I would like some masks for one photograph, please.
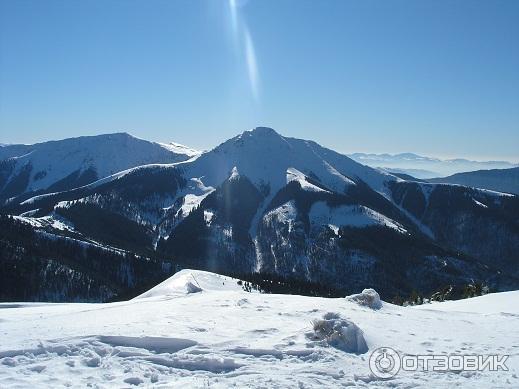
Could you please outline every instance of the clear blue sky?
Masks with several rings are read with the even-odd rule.
[[[144,0],[65,0],[0,0],[0,143],[40,141],[80,135],[125,131],[150,140],[175,141],[199,148],[209,148],[242,131],[260,125],[271,126],[284,135],[312,139],[342,152],[415,152],[429,155],[519,160],[519,1],[477,0],[424,1],[270,0]]]

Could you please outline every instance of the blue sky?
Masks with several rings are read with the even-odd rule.
[[[198,148],[209,148],[242,131],[260,125],[271,126],[284,135],[311,139],[342,152],[415,152],[432,156],[519,160],[519,1],[460,1],[235,0],[179,0],[157,1],[112,0],[56,1],[0,0],[0,143],[31,142],[82,135],[126,131],[145,139],[180,142]]]

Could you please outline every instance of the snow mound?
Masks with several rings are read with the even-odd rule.
[[[368,348],[362,331],[357,325],[352,322],[342,318],[337,313],[327,312],[322,319],[312,321],[313,328],[312,332],[307,333],[307,337],[311,340],[326,344],[349,353],[362,354],[367,352]]]
[[[363,289],[362,293],[351,295],[346,297],[347,300],[354,302],[362,306],[368,307],[372,309],[379,309],[383,306],[379,295],[374,289],[368,288],[370,289]]]
[[[155,297],[162,297],[183,295],[202,292],[203,291],[228,291],[232,290],[241,291],[241,287],[237,283],[238,280],[213,273],[202,271],[185,269],[178,272],[158,285],[146,292],[136,297],[136,299]]]

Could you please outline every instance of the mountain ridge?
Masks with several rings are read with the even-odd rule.
[[[119,172],[89,185],[34,197],[20,196],[13,198],[0,211],[17,217],[17,221],[54,236],[90,241],[164,261],[166,267],[188,267],[220,272],[249,274],[257,272],[295,278],[303,282],[323,284],[346,293],[357,292],[368,286],[375,286],[385,298],[409,294],[414,290],[429,293],[449,285],[463,285],[473,282],[485,283],[500,291],[519,286],[519,267],[514,254],[519,247],[519,201],[517,196],[464,187],[407,180],[358,163],[346,156],[307,140],[285,137],[271,129],[261,127],[242,133],[195,157],[173,163],[144,165]],[[145,280],[150,275],[139,267]]]
[[[10,145],[0,148],[0,200],[32,192],[39,194],[66,190],[85,185],[110,175],[126,169],[150,163],[174,163],[192,158],[198,154],[195,150],[179,145],[165,145],[136,138],[127,133],[115,133],[93,136],[85,136],[38,143],[33,145]]]
[[[501,169],[479,170],[471,172],[458,173],[447,177],[429,179],[426,181],[433,183],[438,183],[455,184],[486,189],[491,190],[519,195],[519,167],[507,169]]]

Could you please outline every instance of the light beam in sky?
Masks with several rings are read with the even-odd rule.
[[[233,37],[237,43],[241,44],[240,50],[244,53],[249,83],[252,95],[255,101],[258,101],[259,97],[259,76],[254,43],[248,27],[244,19],[239,17],[239,8],[247,2],[242,0],[229,0],[229,5]]]

